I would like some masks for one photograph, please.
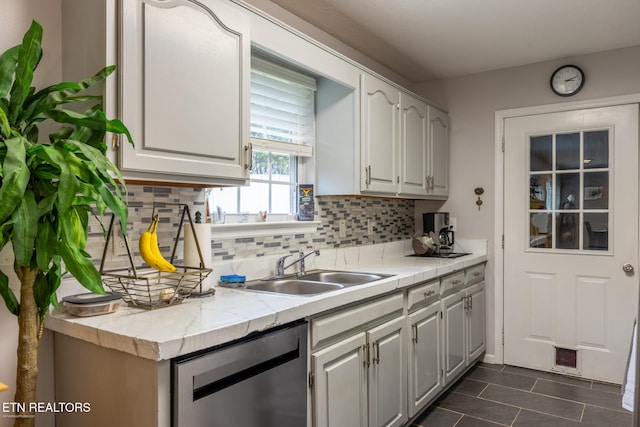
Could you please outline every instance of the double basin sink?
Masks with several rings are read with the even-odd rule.
[[[360,285],[366,284],[392,276],[389,274],[385,274],[354,272],[325,270],[313,270],[301,275],[297,275],[248,281],[245,285],[245,289],[252,291],[256,291],[297,295],[305,295],[310,296]]]

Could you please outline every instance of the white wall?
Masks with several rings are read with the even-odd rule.
[[[43,26],[43,45],[44,55],[36,73],[34,84],[38,88],[59,82],[61,77],[61,0],[0,0],[2,13],[0,13],[0,52],[20,43],[33,18]],[[8,385],[11,389],[0,394],[0,401],[5,402],[13,401],[15,385],[17,335],[17,319],[7,311],[3,301],[0,301],[0,381]],[[52,342],[50,335],[45,335],[40,346],[39,378],[38,399],[42,401],[53,401],[52,388],[53,383]],[[1,263],[0,269],[11,278],[11,286],[17,291],[19,287],[11,264]],[[53,417],[38,417],[38,426],[46,426],[53,425]],[[0,427],[8,427],[13,425],[13,419],[0,417]]]
[[[452,79],[417,84],[414,89],[424,97],[440,105],[449,111],[451,122],[451,136],[450,198],[444,203],[420,202],[416,203],[416,215],[439,208],[457,218],[458,235],[466,239],[488,239],[490,252],[487,274],[487,305],[489,339],[493,338],[494,322],[494,259],[501,253],[494,253],[495,180],[494,175],[495,157],[495,114],[497,110],[599,98],[636,93],[640,93],[640,46],[585,56],[568,58]],[[573,63],[580,66],[586,73],[586,84],[580,93],[570,98],[564,98],[554,95],[549,86],[550,73],[564,63]],[[484,187],[483,204],[479,211],[476,205],[477,197],[472,190],[477,187]],[[487,355],[495,353],[495,342],[490,340],[487,347]]]

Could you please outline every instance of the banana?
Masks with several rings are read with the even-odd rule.
[[[158,216],[155,215],[150,225],[146,231],[142,233],[139,242],[139,248],[140,254],[145,262],[150,266],[160,271],[171,272],[176,271],[176,267],[164,258],[160,252],[157,239],[157,232]]]

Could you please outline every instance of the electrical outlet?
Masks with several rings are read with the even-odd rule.
[[[111,241],[112,247],[112,254],[114,257],[123,256],[127,256],[127,249],[124,237],[119,227],[114,227],[113,234]],[[129,235],[131,234],[129,230]]]
[[[347,235],[346,230],[346,219],[345,221],[344,219],[339,221],[339,237],[342,238],[346,238]]]
[[[375,222],[371,220],[368,220],[367,223],[367,234],[370,236],[374,234],[374,228]]]

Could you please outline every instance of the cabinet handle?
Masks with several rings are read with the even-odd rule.
[[[245,148],[245,157],[246,155],[245,162],[245,166],[244,164],[245,169],[250,170],[252,169],[252,145],[250,142]]]
[[[473,301],[472,296],[468,296],[469,304],[469,311],[472,311]]]
[[[119,135],[114,133],[112,136],[111,143],[112,149],[116,149],[119,148],[120,144],[119,143]]]
[[[463,308],[465,312],[468,312],[469,308],[468,303],[468,297],[464,296],[466,297],[463,297]]]
[[[417,324],[413,324],[411,325],[412,329],[412,336],[413,334],[412,340],[414,343],[418,343],[418,331]]]
[[[370,366],[370,353],[369,344],[367,343],[362,346],[364,360],[363,361],[363,366],[367,367]]]
[[[374,356],[372,360],[372,362],[379,365],[380,363],[380,350],[379,345],[380,347],[379,340],[375,342],[374,341],[373,346]]]
[[[424,293],[424,298],[427,298],[435,294],[435,291],[434,290],[430,290],[425,292]]]
[[[453,282],[452,280],[452,285],[455,286],[462,284],[464,282],[461,280],[454,280]]]
[[[367,187],[371,184],[371,167],[369,164],[365,169],[365,183]]]

